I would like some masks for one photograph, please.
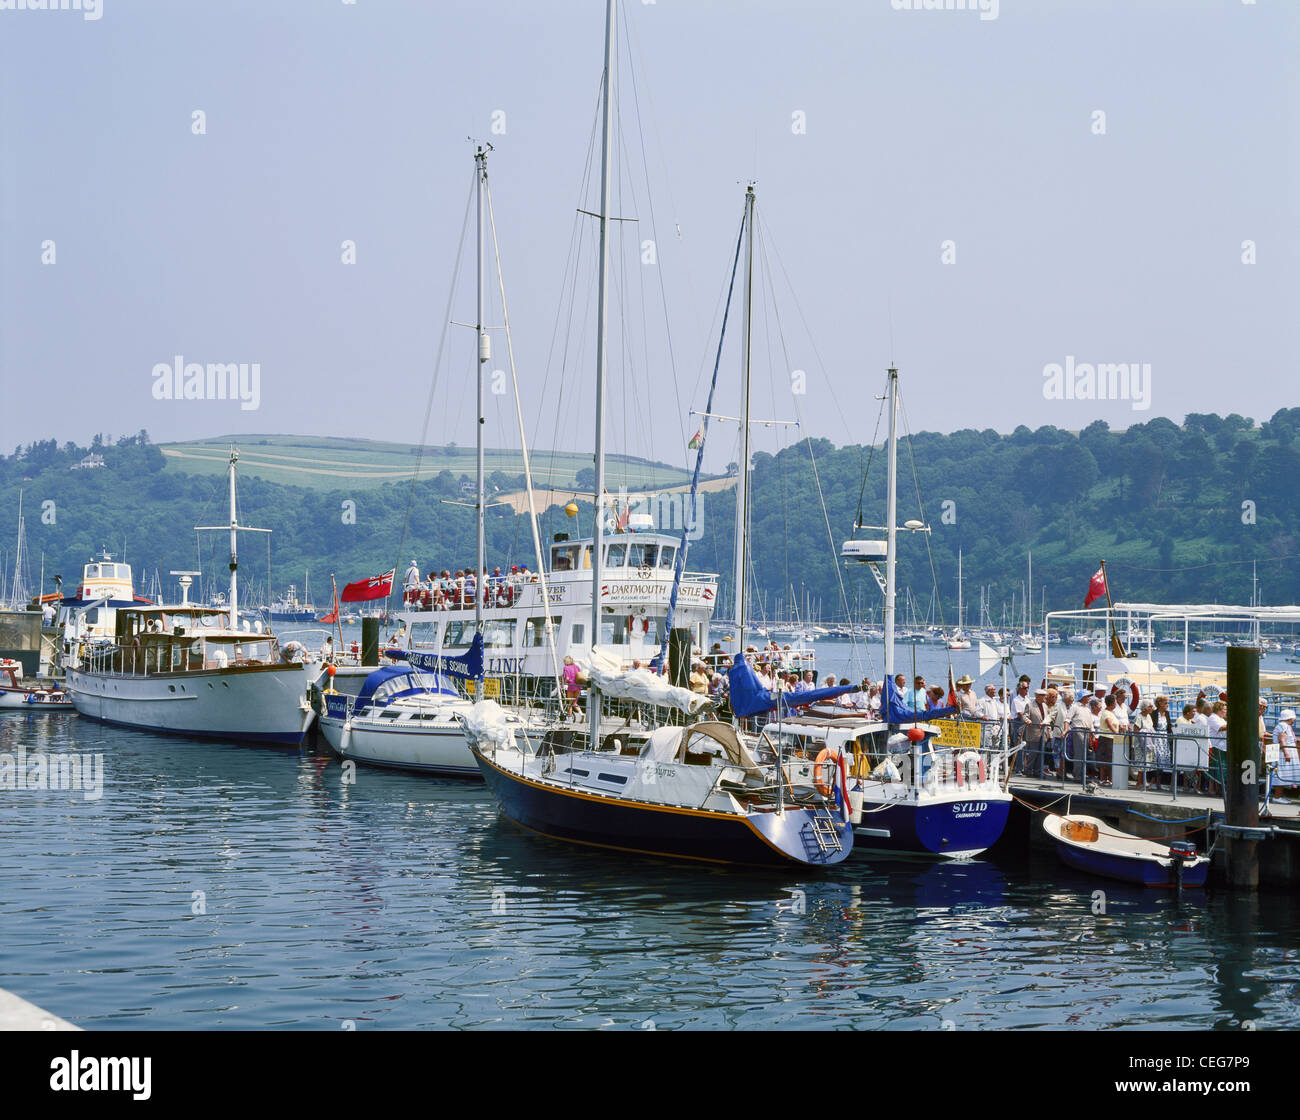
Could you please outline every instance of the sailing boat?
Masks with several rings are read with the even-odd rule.
[[[605,485],[604,417],[608,283],[607,226],[609,219],[615,0],[607,0],[603,85],[595,405],[595,521],[591,552],[592,584],[589,726],[585,733],[558,722],[544,731],[507,725],[502,708],[485,699],[464,722],[473,753],[503,816],[537,833],[578,844],[709,862],[831,864],[844,860],[853,844],[846,811],[834,811],[828,798],[812,788],[789,788],[779,766],[762,767],[731,725],[708,717],[713,703],[704,696],[672,685],[647,670],[620,671],[619,663],[594,645],[601,635],[602,570],[605,562]],[[645,728],[602,725],[603,698],[607,696],[672,710],[692,721]],[[741,466],[737,487],[738,536],[743,547],[737,559],[737,642],[744,648],[743,522],[748,455],[748,379],[746,375]],[[750,237],[743,355],[748,375],[749,299],[753,258],[753,186],[746,193],[745,225]],[[674,605],[683,570],[680,555],[674,573]]]
[[[343,759],[449,777],[479,778],[479,768],[470,752],[461,721],[471,712],[472,702],[462,697],[452,678],[474,681],[476,694],[482,694],[484,678],[483,593],[474,593],[474,636],[464,657],[407,650],[401,654],[404,664],[382,666],[367,675],[356,697],[331,690],[323,695],[325,710],[319,714],[319,728],[332,750]],[[475,153],[478,230],[476,349],[478,362],[478,425],[477,572],[485,573],[484,404],[484,370],[491,353],[484,323],[484,288],[483,199],[487,184],[487,154],[490,146],[480,145]],[[518,716],[507,717],[507,722],[520,723]]]
[[[1003,749],[980,746],[980,723],[956,721],[941,729],[930,721],[952,713],[953,709],[916,711],[896,686],[894,653],[897,539],[897,452],[898,372],[892,366],[888,371],[887,405],[889,416],[885,526],[854,525],[856,530],[884,528],[886,541],[853,539],[843,543],[841,554],[846,562],[868,564],[884,595],[885,642],[881,716],[834,712],[787,723],[782,730],[796,748],[820,745],[818,760],[836,755],[851,758],[852,777],[848,789],[858,849],[907,856],[967,858],[986,850],[1003,832],[1012,800],[999,779],[1007,761]],[[921,521],[907,521],[901,528],[915,532],[930,531]]]
[[[971,649],[971,641],[965,637],[962,627],[963,618],[962,603],[962,554],[959,548],[958,567],[958,594],[957,627],[947,641],[947,649],[960,651]]]
[[[25,610],[28,606],[30,594],[28,587],[29,574],[28,567],[29,563],[23,509],[23,492],[20,488],[19,497],[16,547],[12,578],[5,594],[0,591],[0,608],[17,611]]]
[[[1043,649],[1041,642],[1035,636],[1031,619],[1032,589],[1032,551],[1028,555],[1027,589],[1025,593],[1024,604],[1025,609],[1024,613],[1025,629],[1020,641],[1021,648],[1028,653],[1041,653]]]

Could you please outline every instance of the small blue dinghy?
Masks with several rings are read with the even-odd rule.
[[[1097,818],[1078,814],[1061,815],[1049,814],[1044,817],[1043,826],[1063,863],[1080,871],[1146,886],[1167,887],[1199,887],[1205,885],[1210,857],[1198,854],[1194,844],[1183,840],[1165,841],[1145,839],[1118,831]]]

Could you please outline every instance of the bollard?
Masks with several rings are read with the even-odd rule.
[[[1253,648],[1229,647],[1227,653],[1228,722],[1226,729],[1227,758],[1223,781],[1225,808],[1225,822],[1230,828],[1257,828],[1259,824],[1258,782],[1262,772],[1258,733],[1259,651]],[[1258,887],[1259,871],[1257,840],[1234,836],[1230,830],[1225,836],[1227,882],[1230,887],[1253,890]]]
[[[364,666],[374,666],[379,664],[379,619],[371,617],[362,617],[362,627],[361,660]]]
[[[1121,733],[1115,736],[1112,751],[1112,788],[1121,791],[1127,790],[1129,783],[1129,759],[1135,732],[1130,731]]]

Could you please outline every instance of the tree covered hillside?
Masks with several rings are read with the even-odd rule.
[[[962,550],[968,621],[973,621],[981,587],[988,588],[994,620],[1020,593],[1028,552],[1033,549],[1035,601],[1045,588],[1048,610],[1078,606],[1098,559],[1107,559],[1117,600],[1250,602],[1252,560],[1257,562],[1261,600],[1271,604],[1300,602],[1300,409],[1284,409],[1259,426],[1238,415],[1190,414],[1182,426],[1161,418],[1114,433],[1100,420],[1077,434],[1051,428],[917,434],[900,447],[899,519],[924,516],[934,533],[901,537],[899,574],[926,611],[936,582],[945,622],[955,620],[957,555]],[[220,534],[194,534],[193,525],[226,522],[225,479],[177,471],[143,432],[108,443],[98,436],[89,447],[41,441],[0,459],[0,547],[12,580],[19,492],[22,488],[30,563],[29,590],[35,590],[43,552],[46,572],[75,582],[86,559],[102,545],[133,563],[142,592],[157,571],[173,595],[168,570],[201,567],[219,588],[224,582],[225,540]],[[309,571],[316,603],[327,602],[329,572],[345,582],[418,560],[422,569],[467,567],[474,561],[474,518],[464,491],[469,475],[445,472],[416,485],[392,483],[361,491],[287,485],[241,476],[239,487],[240,521],[271,529],[271,590],[277,593]],[[836,555],[862,503],[863,521],[880,525],[884,516],[884,454],[817,440],[753,458],[751,569],[763,607],[770,616],[808,595],[827,619],[842,617],[840,576],[850,602],[878,615],[879,594],[862,571],[837,568]],[[723,573],[720,614],[729,611],[734,490],[703,494],[700,537],[692,543],[689,567]],[[488,515],[489,566],[535,562],[526,518],[499,506]],[[263,535],[250,535],[241,542],[241,570],[255,598],[266,596],[267,549]],[[556,532],[588,533],[592,508],[588,502],[574,520],[554,506],[543,517],[544,541]],[[73,470],[93,452],[104,465]]]

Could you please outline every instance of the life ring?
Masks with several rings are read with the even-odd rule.
[[[1140,692],[1139,687],[1135,682],[1130,685],[1131,698],[1130,705],[1130,711],[1137,711],[1139,706],[1140,696]]]
[[[829,781],[825,781],[822,776],[823,766],[833,771],[837,767],[843,767],[843,762],[841,753],[838,748],[833,750],[827,746],[819,753],[814,763],[812,777],[815,788],[825,797],[830,797],[834,788]]]

